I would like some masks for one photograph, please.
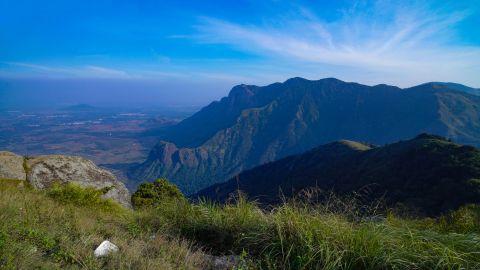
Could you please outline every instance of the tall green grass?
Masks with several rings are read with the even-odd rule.
[[[402,217],[387,209],[359,204],[354,200],[332,199],[323,204],[316,204],[295,200],[267,210],[241,197],[224,206],[204,201],[191,203],[184,199],[160,201],[155,207],[133,210],[122,208],[113,202],[100,199],[102,192],[71,185],[57,186],[47,191],[37,191],[10,181],[0,182],[0,269],[208,269],[208,264],[205,253],[219,255],[237,254],[245,258],[241,268],[258,269],[480,269],[480,211],[478,206],[467,206],[439,218],[410,218]],[[93,251],[105,238],[120,246],[120,251],[112,256],[99,259],[93,257]]]
[[[480,269],[480,235],[470,231],[463,233],[456,232],[453,227],[448,230],[444,220],[402,219],[389,214],[384,218],[367,219],[361,216],[353,217],[358,209],[349,209],[343,212],[324,205],[314,207],[309,204],[294,202],[287,203],[268,211],[263,210],[254,204],[241,198],[235,202],[222,206],[204,202],[193,204],[182,202],[167,202],[150,212],[143,214],[141,222],[162,230],[167,234],[178,235],[197,241],[214,252],[242,254],[247,253],[253,263],[251,267],[261,269]]]

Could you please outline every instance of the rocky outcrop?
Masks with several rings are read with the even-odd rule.
[[[92,161],[79,157],[74,156],[52,155],[47,155],[27,160],[28,173],[27,178],[33,187],[40,189],[51,187],[53,183],[57,182],[64,183],[74,183],[86,187],[92,187],[97,189],[110,188],[108,192],[104,194],[104,198],[112,199],[126,206],[130,206],[130,195],[124,184],[117,180],[115,176],[110,172],[95,165]]]
[[[46,155],[27,159],[10,152],[0,152],[0,179],[10,179],[27,180],[34,188],[41,189],[49,188],[55,183],[74,183],[84,187],[92,187],[98,189],[108,188],[108,192],[102,196],[105,198],[114,200],[126,207],[130,207],[130,196],[129,192],[123,183],[117,180],[115,176],[110,172],[97,166],[91,161],[80,157],[59,155]]]
[[[0,151],[0,179],[4,179],[25,180],[26,178],[26,174],[24,170],[23,163],[24,159],[23,157],[10,152]]]

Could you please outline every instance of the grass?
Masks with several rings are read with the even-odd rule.
[[[204,256],[202,252],[193,246],[191,242],[177,238],[168,239],[147,228],[142,228],[136,222],[134,211],[125,209],[110,201],[102,201],[98,199],[99,194],[88,190],[82,193],[81,189],[75,186],[57,187],[47,192],[33,190],[27,187],[19,187],[9,181],[0,180],[0,269],[204,269]],[[98,259],[93,256],[94,250],[104,239],[108,239],[120,247],[120,251],[112,256]]]
[[[100,189],[100,190],[90,187],[83,187],[71,183],[65,184],[55,183],[51,188],[46,191],[46,195],[51,198],[55,199],[55,201],[65,204],[71,204],[76,206],[85,208],[96,209],[103,212],[112,213],[126,213],[125,209],[121,206],[110,199],[103,199],[101,196],[109,191],[109,188]]]
[[[429,219],[402,219],[390,214],[384,219],[352,219],[352,213],[355,209],[337,211],[323,205],[314,208],[308,204],[294,202],[285,204],[269,211],[262,210],[253,203],[241,199],[234,203],[223,206],[201,202],[197,204],[190,204],[183,202],[168,202],[158,207],[154,213],[145,214],[143,223],[150,223],[152,227],[162,228],[163,231],[197,241],[214,252],[242,254],[247,253],[252,262],[252,268],[263,269],[480,269],[480,235],[472,230],[459,233],[456,228],[457,221],[453,222],[443,218],[437,220]]]
[[[253,203],[241,198],[229,204],[219,205],[203,201],[193,204],[185,200],[166,200],[151,208],[143,208],[135,211],[122,208],[111,201],[98,199],[102,192],[71,186],[58,186],[48,191],[35,191],[28,187],[0,181],[0,268],[15,269],[205,269],[207,264],[205,254],[239,254],[245,259],[241,269],[260,269],[480,269],[480,207],[468,206],[437,219],[401,218],[391,212],[383,212],[379,215],[372,209],[356,206],[355,202],[332,199],[328,204],[313,205],[297,201],[292,201],[269,210],[262,209]],[[92,257],[94,248],[106,238],[120,247],[120,251],[112,256],[100,259]]]

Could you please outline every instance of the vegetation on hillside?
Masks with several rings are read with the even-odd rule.
[[[313,206],[309,204],[294,202],[286,203],[269,211],[262,210],[253,203],[240,199],[234,203],[221,206],[204,202],[197,204],[190,204],[186,202],[167,202],[152,210],[155,214],[146,215],[143,222],[182,237],[194,240],[213,252],[224,253],[247,254],[256,269],[480,269],[480,260],[479,207],[469,206],[439,219],[412,219],[400,218],[391,213],[385,215],[375,216],[366,215],[361,206],[355,207],[339,202],[328,205]]]
[[[426,215],[435,216],[471,203],[480,203],[480,154],[480,150],[475,147],[457,144],[439,136],[426,134],[421,134],[414,138],[382,146],[372,147],[349,141],[339,141],[320,146],[304,153],[275,161],[243,172],[225,183],[217,184],[202,191],[197,195],[222,202],[239,189],[251,198],[258,199],[262,204],[282,203],[281,196],[292,197],[303,190],[314,187],[328,192],[332,191],[338,194],[361,193],[363,202],[368,203],[382,198],[388,207],[404,207]]]
[[[122,207],[112,201],[100,199],[102,193],[91,189],[84,189],[74,185],[58,186],[48,191],[38,191],[22,185],[22,181],[5,181],[0,178],[0,269],[204,269],[204,254],[192,245],[192,242],[175,238],[170,238],[138,223],[137,213]],[[119,246],[120,250],[117,254],[104,258],[95,258],[93,251],[105,238]]]
[[[178,187],[168,182],[168,180],[164,178],[160,178],[151,183],[144,183],[140,184],[136,191],[132,194],[132,203],[135,208],[140,208],[157,206],[166,200],[185,200],[184,196],[178,188]]]
[[[375,207],[367,207],[352,200],[330,198],[328,203],[315,205],[303,200],[292,200],[269,210],[262,209],[241,197],[231,203],[220,205],[205,202],[191,203],[184,199],[172,199],[160,200],[150,207],[143,207],[134,211],[114,206],[114,202],[98,200],[98,193],[70,186],[60,186],[52,191],[38,191],[0,181],[0,268],[13,269],[37,268],[50,269],[60,268],[111,269],[205,269],[205,252],[216,254],[238,254],[245,260],[241,268],[258,269],[480,269],[480,207],[469,205],[436,219],[401,218],[398,214]],[[120,247],[119,253],[99,259],[93,257],[93,250],[103,239],[109,239]]]

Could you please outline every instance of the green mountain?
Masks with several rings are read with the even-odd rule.
[[[355,83],[350,83],[331,78],[314,81],[298,78],[293,78],[281,83],[277,83],[263,87],[244,85],[234,87],[228,96],[207,106],[191,117],[164,132],[161,136],[162,141],[157,144],[145,162],[133,168],[129,173],[129,178],[138,181],[150,181],[159,177],[166,177],[176,184],[187,194],[192,194],[215,183],[224,181],[244,170],[290,155],[301,153],[324,143],[344,139],[384,144],[411,137],[423,132],[437,134],[451,138],[456,142],[480,145],[480,97],[450,88],[446,85],[439,86],[433,82],[406,89],[385,85],[368,86]]]
[[[263,203],[277,203],[281,201],[281,196],[291,197],[308,188],[317,188],[324,191],[331,191],[337,194],[351,194],[355,192],[366,192],[362,199],[369,201],[383,198],[390,207],[399,203],[429,215],[433,215],[455,209],[467,204],[480,202],[480,150],[473,147],[456,144],[438,136],[423,134],[413,139],[378,147],[371,146],[351,141],[339,141],[320,146],[302,154],[290,156],[243,172],[226,182],[214,185],[198,193],[198,196],[220,201],[224,201],[239,190],[247,194],[249,198],[256,199]]]

